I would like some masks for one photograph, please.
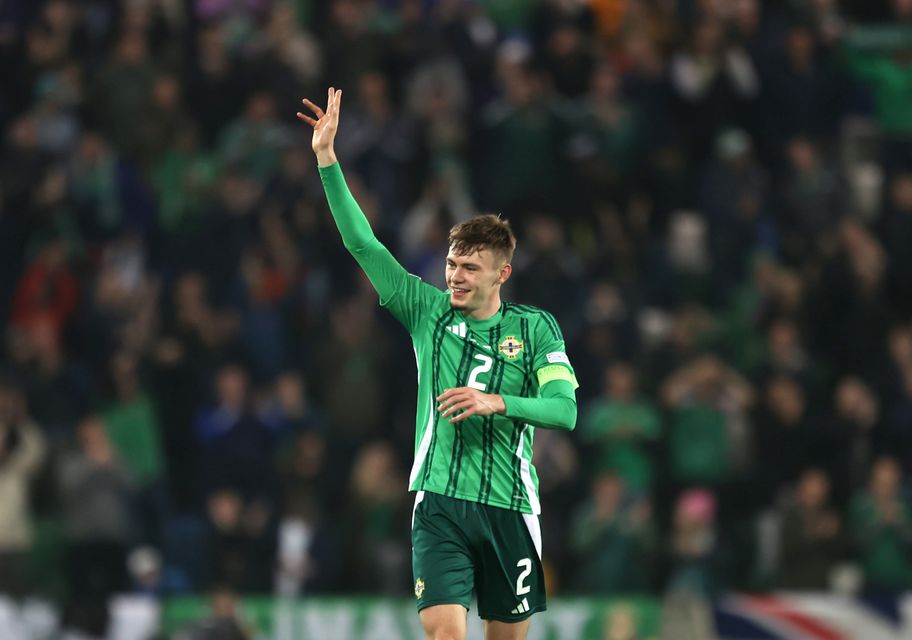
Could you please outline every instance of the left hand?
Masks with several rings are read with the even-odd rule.
[[[444,417],[451,416],[448,422],[453,423],[460,422],[474,415],[485,416],[504,413],[506,409],[504,400],[500,395],[483,393],[479,390],[469,387],[450,388],[437,397],[438,409]]]

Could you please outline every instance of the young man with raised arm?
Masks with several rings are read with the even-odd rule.
[[[452,228],[445,268],[447,291],[441,291],[407,272],[376,237],[345,182],[334,151],[334,139],[338,129],[342,92],[329,88],[326,112],[309,100],[302,101],[312,114],[298,113],[299,118],[313,127],[312,143],[328,202],[345,247],[355,258],[378,293],[381,303],[405,326],[412,338],[418,367],[418,392],[415,450],[409,489],[417,492],[412,522],[413,568],[418,611],[428,640],[464,640],[473,590],[487,640],[525,639],[531,615],[546,608],[539,516],[538,479],[531,459],[534,428],[574,429],[576,418],[576,381],[559,326],[552,315],[534,307],[501,301],[501,287],[511,275],[515,238],[508,223],[495,215],[480,215]]]

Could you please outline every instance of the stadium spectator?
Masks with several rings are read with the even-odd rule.
[[[847,373],[857,373],[873,370],[883,353],[883,340],[889,321],[884,279],[887,267],[886,254],[874,235],[859,220],[845,219],[838,228],[836,242],[826,249],[819,279],[810,295],[815,303],[809,314],[815,342],[813,349],[825,352],[827,364]],[[838,340],[837,336],[853,336],[853,340],[842,340],[829,347],[823,345],[829,340]]]
[[[69,168],[69,181],[70,197],[79,231],[91,242],[102,242],[128,228],[149,230],[156,212],[152,189],[146,183],[139,166],[118,147],[113,146],[107,138],[97,130],[87,128],[82,131],[77,151],[73,155]]]
[[[574,126],[576,130],[571,141],[571,155],[585,181],[585,187],[594,201],[609,200],[623,193],[627,182],[638,158],[639,144],[644,133],[644,122],[623,90],[623,79],[618,70],[607,61],[601,61],[593,70],[588,81],[588,92],[579,99],[581,111]]]
[[[279,543],[277,557],[276,592],[285,595],[332,590],[338,583],[339,562],[335,556],[338,552],[334,544],[332,518],[336,516],[339,497],[327,489],[340,483],[331,473],[327,438],[313,429],[296,434],[287,454],[280,461],[280,473],[283,490],[282,513],[279,525]]]
[[[211,615],[191,625],[187,628],[179,630],[175,640],[252,640],[252,632],[241,619],[238,609],[237,592],[230,588],[223,585],[216,585],[209,593]]]
[[[813,361],[803,341],[798,325],[794,320],[783,317],[771,322],[766,333],[765,354],[758,375],[759,379],[768,379],[773,375],[784,375],[793,377],[809,387],[814,387],[819,381]]]
[[[779,36],[784,46],[767,57],[762,69],[764,129],[770,134],[765,144],[765,153],[780,154],[785,143],[792,137],[805,135],[814,137],[831,138],[835,136],[840,120],[847,108],[849,85],[845,72],[836,62],[832,53],[822,46],[812,27],[800,20],[793,20]]]
[[[583,265],[577,256],[568,249],[563,229],[556,218],[541,214],[534,214],[529,217],[526,228],[528,248],[524,249],[523,256],[516,259],[516,267],[521,273],[513,283],[514,295],[540,308],[556,309],[555,316],[568,333],[573,334],[582,319],[577,316],[581,303],[581,294],[572,284],[583,275]]]
[[[703,489],[691,489],[681,494],[675,504],[673,525],[668,549],[670,564],[670,571],[666,587],[668,591],[707,597],[720,587],[719,544],[716,535],[716,500],[712,493]]]
[[[610,469],[620,477],[627,493],[648,495],[654,486],[655,479],[653,445],[662,433],[662,421],[657,407],[639,394],[635,370],[629,364],[619,363],[607,369],[604,375],[604,392],[591,402],[582,422],[581,440],[594,446],[588,457],[601,468]]]
[[[564,138],[568,132],[569,122],[546,89],[546,81],[541,72],[531,64],[532,53],[523,42],[505,42],[498,51],[497,70],[503,93],[501,97],[485,109],[482,122],[483,133],[478,142],[483,148],[485,164],[477,174],[476,190],[480,191],[479,204],[502,212],[521,228],[524,221],[521,216],[532,206],[543,206],[560,214],[572,213],[572,209],[564,211],[574,195],[564,188],[566,171]]]
[[[668,574],[665,587],[667,594],[663,604],[662,621],[662,637],[669,637],[677,627],[679,633],[685,629],[689,630],[688,637],[697,638],[713,637],[711,613],[708,602],[711,595],[721,587],[721,551],[716,526],[716,502],[713,493],[703,489],[691,489],[678,496],[674,508],[672,528],[666,551]]]
[[[909,461],[910,431],[907,426],[912,423],[912,333],[909,326],[900,324],[892,328],[887,338],[888,342],[889,362],[883,369],[877,384],[883,399],[884,433],[883,445],[885,449],[894,451],[897,458],[904,467],[904,472]]]
[[[881,154],[881,159],[888,173],[910,169],[910,148],[906,138],[912,127],[912,119],[902,106],[908,98],[910,87],[907,78],[909,59],[908,45],[902,41],[876,40],[865,41],[864,30],[848,34],[843,44],[843,57],[851,73],[871,89],[875,112],[883,144]],[[892,3],[892,7],[901,7],[902,3]]]
[[[190,124],[187,115],[184,111],[182,89],[179,79],[174,74],[160,73],[155,78],[152,84],[147,104],[140,110],[138,140],[138,161],[148,174],[174,145],[180,132]]]
[[[276,376],[274,387],[269,397],[261,403],[258,412],[262,420],[275,432],[280,451],[284,451],[284,445],[290,445],[292,440],[303,433],[311,431],[322,431],[325,426],[325,419],[320,410],[314,403],[307,382],[298,370],[288,369]]]
[[[315,355],[315,390],[324,400],[330,430],[339,441],[350,447],[359,447],[364,438],[379,434],[389,381],[385,379],[384,369],[388,361],[388,339],[379,331],[373,314],[368,312],[362,300],[354,299],[338,304],[331,313],[332,321],[329,332]],[[359,402],[351,402],[350,389],[358,389]]]
[[[783,245],[788,254],[797,256],[800,250],[806,250],[805,239],[832,232],[833,228],[847,212],[846,185],[837,168],[825,158],[820,148],[808,137],[798,136],[789,140],[786,145],[787,164],[781,187],[782,199],[778,222],[783,231]]]
[[[61,457],[57,470],[66,532],[66,567],[69,601],[64,614],[64,625],[95,635],[103,634],[107,626],[109,596],[127,588],[127,548],[135,534],[132,505],[133,486],[128,473],[119,460],[107,436],[104,423],[97,416],[90,416],[80,423],[78,431],[79,449]]]
[[[172,236],[178,237],[201,223],[206,203],[217,181],[219,168],[217,156],[201,145],[199,125],[195,122],[189,121],[181,124],[174,136],[173,144],[164,150],[152,172],[152,180],[158,204],[158,224],[166,235],[166,248],[174,243]]]
[[[418,194],[423,175],[421,149],[418,141],[419,132],[417,119],[407,110],[398,108],[387,75],[374,71],[358,74],[355,85],[357,89],[357,104],[347,116],[347,126],[340,129],[339,144],[340,153],[349,158],[349,163],[358,167],[366,188],[377,200],[383,215],[382,227],[395,227],[408,207]]]
[[[912,542],[912,522],[907,504],[901,493],[902,473],[895,459],[885,457],[877,460],[872,466],[867,487],[854,497],[849,512],[849,527],[864,573],[865,590],[872,593],[887,593],[908,588],[910,581],[910,546]]]
[[[672,55],[670,67],[671,83],[688,124],[689,151],[698,161],[704,161],[709,155],[707,144],[716,139],[722,128],[732,126],[748,126],[752,116],[751,111],[760,93],[760,79],[753,62],[738,42],[728,42],[724,24],[717,17],[708,15],[698,19],[689,35],[689,41]]]
[[[829,461],[826,465],[832,477],[838,480],[834,484],[834,493],[838,502],[845,504],[850,486],[863,486],[865,477],[875,455],[884,451],[880,403],[870,387],[857,377],[847,377],[837,382],[834,395],[834,409],[832,421],[827,427],[826,441],[820,444],[830,451],[819,451],[820,459]]]
[[[612,471],[598,471],[592,481],[589,498],[574,516],[571,528],[571,541],[576,559],[573,588],[583,593],[615,594],[620,593],[627,594],[641,592],[649,586],[654,577],[650,572],[654,543],[651,519],[651,506],[648,500],[628,492],[624,480]]]
[[[289,281],[266,252],[261,247],[246,247],[243,252],[240,263],[234,306],[241,310],[240,332],[245,348],[253,360],[254,373],[257,378],[268,379],[274,377],[286,363],[287,344],[285,338],[285,328],[282,322],[282,306],[287,303]]]
[[[401,242],[405,264],[410,272],[437,286],[446,286],[438,266],[445,257],[445,239],[448,228],[469,218],[473,209],[462,171],[453,165],[438,171],[436,175],[429,176],[423,188],[422,195],[406,214],[401,233]]]
[[[134,487],[136,500],[134,520],[138,523],[137,532],[140,542],[159,544],[161,532],[161,520],[165,511],[164,498],[165,494],[164,479],[166,470],[164,464],[159,424],[152,402],[140,379],[139,364],[135,356],[121,351],[112,358],[110,366],[110,376],[113,383],[113,397],[100,414],[105,426],[107,436],[119,459],[129,473]]]
[[[184,84],[188,107],[200,129],[202,142],[206,148],[212,148],[220,134],[239,112],[248,88],[245,83],[237,81],[243,74],[239,61],[229,48],[230,38],[226,24],[220,20],[202,24],[195,34],[195,55],[190,57],[184,71]]]
[[[226,364],[217,371],[215,380],[214,403],[198,415],[195,425],[195,429],[201,450],[204,484],[209,495],[225,491],[239,494],[241,501],[267,499],[273,496],[274,489],[272,460],[274,444],[274,434],[255,412],[251,402],[250,380],[247,371],[242,366],[235,364]]]
[[[831,572],[845,551],[845,534],[842,521],[830,502],[830,481],[826,473],[819,469],[811,468],[802,473],[796,484],[792,502],[783,510],[781,525],[781,583],[787,590],[826,591],[830,588]]]
[[[19,598],[25,597],[31,589],[29,578],[29,554],[33,538],[30,496],[30,486],[44,458],[45,446],[41,430],[27,414],[23,391],[8,380],[0,380],[0,520],[3,524],[0,534],[0,593]]]
[[[13,306],[11,320],[13,325],[23,330],[28,330],[40,323],[46,322],[54,332],[56,340],[60,340],[65,326],[75,312],[78,303],[79,289],[77,281],[67,261],[67,248],[62,238],[50,238],[48,242],[39,249],[31,265],[23,274],[17,285],[13,300]]]
[[[280,150],[283,140],[288,137],[277,118],[277,106],[275,97],[267,92],[257,92],[249,97],[241,116],[228,123],[220,137],[218,152],[223,161],[245,175],[251,176],[261,182],[276,171],[280,158]]]
[[[21,367],[17,367],[17,374],[22,376],[28,394],[30,412],[43,429],[52,446],[59,448],[73,442],[76,424],[89,407],[90,384],[85,375],[85,370],[78,360],[68,357],[55,326],[47,319],[34,325],[23,338]],[[50,397],[54,398],[53,403],[45,400]]]
[[[673,373],[664,383],[662,393],[665,404],[673,413],[669,427],[669,450],[672,479],[681,485],[706,483],[718,485],[735,477],[738,463],[744,459],[741,450],[746,446],[746,412],[754,402],[754,390],[747,380],[713,356],[704,355]]]
[[[154,64],[150,58],[146,31],[133,30],[122,33],[114,49],[114,55],[99,69],[91,90],[94,111],[98,114],[107,138],[130,158],[137,159],[141,157],[141,134],[143,127],[136,127],[135,116],[144,113],[151,97],[156,75]]]
[[[757,160],[753,142],[744,130],[730,129],[720,133],[716,140],[715,161],[711,161],[703,176],[699,201],[700,212],[714,231],[708,241],[714,275],[715,293],[728,291],[736,281],[742,280],[747,268],[751,250],[774,250],[776,245],[775,233],[768,214],[769,178]]]
[[[208,568],[207,577],[209,582],[229,585],[234,589],[248,593],[265,592],[271,589],[275,554],[274,510],[272,505],[264,497],[245,495],[235,488],[219,487],[207,495],[208,535],[206,541]]]
[[[398,472],[394,452],[387,443],[378,442],[363,446],[353,463],[348,495],[341,517],[341,527],[345,537],[342,547],[347,550],[342,570],[345,582],[357,591],[367,591],[386,594],[400,593],[402,583],[409,581],[411,560],[406,529],[410,507],[400,487],[405,480]]]
[[[912,292],[912,262],[907,251],[902,250],[912,242],[912,173],[905,172],[894,176],[889,187],[889,197],[883,212],[877,223],[880,238],[891,264],[887,277],[887,293],[892,307],[905,314],[912,311],[910,300]]]
[[[193,427],[198,409],[199,398],[203,396],[205,386],[196,368],[200,364],[194,361],[183,343],[174,336],[165,334],[151,348],[151,353],[148,359],[148,384],[154,412],[158,419],[163,454],[168,470],[168,492],[167,501],[174,512],[185,512],[200,505],[199,447]]]
[[[796,482],[807,461],[817,459],[817,452],[825,434],[821,433],[821,425],[815,423],[813,417],[808,411],[809,400],[806,391],[798,381],[785,375],[775,375],[768,380],[763,390],[763,398],[754,420],[754,443],[756,452],[755,477],[756,488],[766,504],[775,503],[781,498],[786,487]],[[772,465],[762,463],[775,458],[778,464]]]

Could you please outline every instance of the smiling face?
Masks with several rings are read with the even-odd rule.
[[[508,222],[493,214],[483,214],[470,219],[453,227],[449,235],[449,250],[446,262],[446,280],[450,293],[450,302],[452,307],[477,320],[487,319],[496,313],[500,306],[500,286],[511,276],[512,268],[509,264],[516,246],[516,241]]]
[[[479,249],[465,255],[459,255],[451,245],[446,261],[446,280],[450,293],[450,303],[452,307],[470,316],[476,315],[481,319],[488,317],[497,311],[500,305],[500,287],[507,279],[511,272],[511,267],[501,256],[489,249]]]

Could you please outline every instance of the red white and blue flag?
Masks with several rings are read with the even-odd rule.
[[[912,621],[912,602],[909,598],[867,599],[829,595],[789,594],[767,595],[731,595],[718,600],[714,612],[717,636],[722,640],[903,640],[912,637],[909,632],[912,627],[905,621]]]

